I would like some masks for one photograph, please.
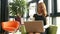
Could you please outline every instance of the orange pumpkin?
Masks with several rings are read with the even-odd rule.
[[[18,21],[9,21],[5,22],[2,22],[2,26],[3,30],[10,32],[15,32],[13,31],[17,30],[20,25]]]

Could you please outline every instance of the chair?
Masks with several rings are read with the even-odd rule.
[[[14,32],[18,29],[19,25],[20,25],[18,21],[8,21],[6,22],[2,22],[2,29],[9,32]]]

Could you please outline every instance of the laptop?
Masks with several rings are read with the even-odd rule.
[[[25,27],[27,32],[44,32],[44,30],[43,26],[44,28],[43,21],[41,20],[37,21],[28,21],[24,22]]]

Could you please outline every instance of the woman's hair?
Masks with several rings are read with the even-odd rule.
[[[38,6],[42,7],[42,8],[46,9],[46,6],[44,2],[40,2],[39,4],[38,2]]]
[[[45,3],[44,2],[40,2],[39,4],[38,2],[38,13],[43,13],[43,15],[46,15],[47,14],[46,7]]]

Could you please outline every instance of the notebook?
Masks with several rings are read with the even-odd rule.
[[[37,21],[28,21],[24,22],[25,27],[27,32],[44,32],[44,30],[43,26],[44,28],[43,21],[41,20]]]

